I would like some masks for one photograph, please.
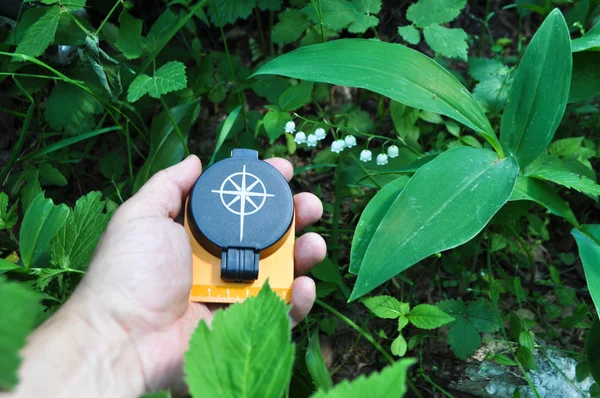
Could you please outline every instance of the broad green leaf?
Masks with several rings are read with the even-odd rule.
[[[419,0],[417,3],[413,4],[408,8],[406,16],[409,21],[413,22],[420,27],[425,27],[434,24],[443,24],[451,21],[459,15],[461,11],[465,6],[467,2],[466,0]]]
[[[409,26],[402,26],[398,28],[398,32],[403,39],[408,43],[413,45],[417,45],[420,41],[421,40],[420,33],[418,29],[411,25],[407,25]]]
[[[44,15],[42,16],[29,27],[25,33],[15,52],[32,57],[37,57],[43,54],[49,45],[53,43],[61,12],[61,8],[58,6],[53,6],[48,8]],[[16,61],[25,61],[21,58],[15,58]]]
[[[69,208],[63,204],[55,206],[52,200],[44,198],[44,194],[42,191],[33,201],[29,206],[23,218],[20,231],[20,243],[21,258],[26,268],[34,267],[46,266],[49,259],[49,244],[56,234],[64,224],[69,214]]]
[[[223,27],[227,24],[233,23],[239,19],[246,19],[251,14],[257,0],[217,0],[219,1],[209,2],[208,14],[213,25],[219,27],[219,19]],[[216,9],[212,7],[216,5]]]
[[[586,354],[590,372],[596,382],[596,383],[600,383],[600,322],[598,316],[594,316],[591,329],[589,330],[587,338],[585,342],[585,354]]]
[[[481,338],[479,333],[473,324],[467,318],[459,317],[450,329],[448,335],[448,341],[451,349],[458,358],[464,360],[473,354],[481,345]]]
[[[172,61],[167,63],[157,70],[152,78],[144,74],[138,75],[129,86],[127,100],[132,103],[137,101],[147,93],[153,98],[160,98],[160,96],[171,92],[181,90],[187,87],[187,80],[185,72],[185,65],[178,61]]]
[[[265,284],[258,296],[247,298],[242,304],[235,304],[225,310],[219,310],[215,313],[210,327],[202,320],[191,337],[188,350],[184,356],[184,370],[191,395],[198,397],[215,397],[280,398],[288,386],[294,360],[294,347],[291,341],[290,323],[286,304]]]
[[[0,275],[5,274],[10,271],[21,268],[18,264],[14,263],[3,258],[0,258]]]
[[[600,195],[600,187],[597,183],[582,172],[575,161],[566,162],[552,155],[548,155],[544,153],[526,168],[524,172],[525,176],[548,181],[571,188],[583,193],[596,196]]]
[[[324,0],[318,5],[322,18],[323,27],[324,26],[335,31],[341,30],[361,17],[361,15],[356,8],[350,1],[344,0]],[[318,16],[314,6],[310,3],[301,10],[303,11],[312,22],[318,25],[320,24]]]
[[[149,155],[137,176],[134,185],[134,194],[153,175],[157,172],[173,165],[182,160],[185,151],[171,120],[165,111],[153,118],[151,130],[151,142]],[[169,109],[172,116],[179,127],[185,141],[187,141],[189,130],[191,126],[195,121],[199,113],[199,104],[196,102],[192,102]]]
[[[289,87],[286,91],[282,93],[278,100],[278,104],[281,110],[286,111],[294,111],[305,105],[311,101],[312,97],[311,97],[313,86],[313,82],[303,82],[297,85]]]
[[[97,191],[93,191],[77,200],[74,209],[70,213],[65,223],[52,240],[50,245],[51,253],[51,263],[56,267],[63,269],[85,269],[91,260],[94,249],[108,223],[110,218],[110,214],[105,213],[106,202],[101,200],[102,194]]]
[[[515,156],[523,169],[536,158],[550,142],[563,116],[569,92],[572,61],[569,33],[564,18],[559,10],[555,9],[549,15],[538,30],[528,46],[517,70],[502,119],[500,140],[505,151]]]
[[[500,327],[497,321],[496,313],[489,302],[481,300],[471,302],[468,304],[466,314],[470,322],[482,333],[491,333],[497,331]]]
[[[320,343],[318,329],[318,327],[310,337],[308,346],[306,350],[305,359],[307,368],[317,389],[330,390],[333,386],[331,375],[323,358]]]
[[[0,356],[0,390],[10,390],[18,384],[18,370],[21,360],[19,352],[26,344],[27,335],[32,331],[37,321],[42,308],[39,303],[41,298],[35,293],[26,288],[22,283],[8,282],[3,278],[0,278],[0,318],[3,322],[0,322]]]
[[[408,347],[407,343],[404,337],[400,334],[392,343],[390,348],[393,355],[400,357],[402,357],[406,354]]]
[[[402,398],[406,392],[407,372],[410,366],[416,362],[411,358],[406,358],[398,361],[391,365],[386,367],[379,373],[372,373],[367,377],[363,375],[352,381],[345,380],[336,385],[329,391],[319,391],[310,397],[313,398],[338,398],[361,397],[396,398]]]
[[[95,115],[102,113],[104,109],[103,105],[94,96],[74,85],[62,82],[59,82],[54,88],[46,103],[46,108],[44,114],[45,119],[49,124],[51,128],[57,131],[65,130],[68,134],[75,135],[93,130],[95,126]]]
[[[229,135],[236,121],[241,110],[241,106],[238,106],[228,115],[225,121],[217,138],[216,145],[210,160],[209,165],[213,164],[216,156],[226,139]]]
[[[272,35],[272,41],[281,45],[289,44],[299,39],[309,26],[309,22],[306,15],[300,11],[292,8],[289,8],[278,15],[279,22],[273,26]]]
[[[409,304],[400,302],[396,298],[389,296],[374,296],[376,297],[365,298],[362,302],[373,314],[380,318],[389,319],[394,319],[399,317],[399,316],[408,314],[409,310]]]
[[[468,48],[467,39],[467,34],[461,28],[452,29],[443,27],[439,25],[430,25],[423,29],[424,38],[433,51],[445,57],[449,58],[460,59],[466,61],[468,56],[467,52]]]
[[[383,187],[371,200],[363,210],[354,234],[351,248],[349,272],[357,275],[364,258],[364,255],[374,235],[388,210],[400,194],[408,182],[408,178],[400,177]]]
[[[140,57],[142,53],[142,41],[141,37],[142,31],[142,21],[131,16],[127,11],[123,11],[119,18],[119,25],[118,39],[114,44],[124,55],[128,59],[135,59]]]
[[[408,315],[409,321],[415,326],[421,329],[434,329],[453,321],[454,318],[435,306],[428,304],[420,304],[413,308]]]
[[[592,98],[600,94],[600,51],[587,51],[573,54],[573,67],[569,97],[569,103],[581,101]]]
[[[351,299],[355,299],[367,293],[390,278],[430,255],[455,247],[471,239],[480,232],[490,219],[509,199],[514,186],[518,171],[518,167],[513,157],[500,159],[493,151],[464,147],[458,147],[445,152],[420,168],[390,207],[374,234],[365,253]]]
[[[7,229],[11,229],[17,222],[17,216],[15,212],[16,208],[16,203],[11,206],[10,208],[8,207],[9,199],[7,194],[3,192],[0,192],[0,230]]]
[[[306,80],[367,89],[386,96],[394,100],[416,108],[438,113],[454,119],[483,134],[495,148],[499,148],[499,143],[483,111],[469,93],[455,77],[430,58],[417,51],[408,48],[402,45],[362,39],[344,39],[300,48],[277,58],[262,66],[254,75],[276,74]]]
[[[572,225],[577,226],[578,222],[568,203],[560,197],[557,191],[543,181],[528,177],[518,176],[514,190],[509,201],[525,200],[534,201],[547,209],[552,213],[569,221]]]
[[[599,22],[583,36],[571,41],[572,52],[579,52],[588,50],[592,50],[597,51],[600,47],[600,22]]]
[[[586,280],[589,291],[597,311],[600,309],[600,269],[598,265],[600,264],[600,224],[586,224],[574,229],[570,232],[574,237],[577,243],[581,260],[585,273]]]
[[[263,119],[264,127],[270,140],[271,145],[276,139],[285,134],[284,128],[286,123],[292,120],[291,114],[287,112],[283,112],[276,110],[272,110],[265,115]]]

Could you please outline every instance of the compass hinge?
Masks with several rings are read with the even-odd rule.
[[[227,248],[223,250],[221,257],[221,279],[227,282],[242,283],[255,281],[258,277],[258,271],[260,255],[252,249],[244,248]]]

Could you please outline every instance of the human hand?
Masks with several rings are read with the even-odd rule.
[[[173,221],[182,209],[182,204],[201,172],[201,164],[197,157],[191,156],[179,164],[156,174],[130,199],[119,208],[106,229],[87,272],[71,301],[75,301],[82,316],[89,316],[89,311],[102,312],[124,331],[137,354],[141,373],[147,390],[172,387],[181,388],[183,376],[182,361],[191,334],[201,319],[210,323],[214,312],[219,306],[188,302],[192,279],[192,259],[189,239],[182,225]],[[295,272],[297,277],[293,284],[291,319],[293,324],[302,320],[309,312],[315,299],[315,284],[310,278],[302,276],[323,259],[326,253],[325,241],[316,233],[306,233],[298,239],[295,246]],[[296,227],[298,231],[317,221],[322,216],[322,206],[318,198],[308,193],[295,194]],[[282,158],[266,160],[279,170],[289,181],[294,173],[291,164]]]

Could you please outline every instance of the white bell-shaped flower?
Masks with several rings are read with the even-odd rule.
[[[311,147],[315,147],[317,144],[318,140],[315,134],[309,134],[306,141],[307,146]]]
[[[388,155],[382,153],[382,154],[377,155],[376,161],[377,165],[382,166],[387,164],[388,162]]]
[[[314,133],[317,139],[317,140],[321,141],[322,140],[326,137],[326,132],[324,128],[317,128]]]
[[[344,140],[340,139],[335,141],[334,141],[331,146],[331,148],[332,152],[339,153],[340,153],[344,150],[345,146],[345,144]]]
[[[298,131],[300,132],[296,133],[294,140],[297,144],[301,144],[306,142],[307,140],[306,134],[302,131]]]
[[[295,131],[296,124],[292,121],[288,121],[290,122],[287,122],[284,128],[285,132],[291,134],[293,134]]]
[[[364,150],[362,150],[360,154],[360,160],[363,162],[368,162],[372,160],[372,153],[370,150],[366,149]]]
[[[357,142],[355,137],[352,135],[347,135],[344,139],[345,145],[346,147],[351,148],[355,146],[356,146]]]
[[[396,158],[399,154],[399,148],[395,145],[391,145],[393,146],[388,147],[387,152],[388,157],[391,158]]]

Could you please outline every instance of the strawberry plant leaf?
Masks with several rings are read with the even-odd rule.
[[[105,212],[106,202],[101,200],[102,194],[97,191],[93,191],[78,199],[73,210],[69,212],[69,215],[65,223],[54,237],[50,244],[51,254],[51,263],[56,267],[63,269],[85,269],[90,262],[94,249],[109,221],[111,215]]]
[[[413,45],[417,45],[420,42],[421,38],[420,33],[418,29],[411,25],[407,25],[409,26],[402,26],[398,28],[398,32],[403,39],[408,43]]]
[[[420,27],[426,27],[435,24],[441,24],[449,22],[458,16],[466,4],[467,0],[419,0],[408,8],[406,16],[408,20]]]
[[[374,296],[376,297],[365,298],[362,302],[373,314],[380,318],[390,319],[394,319],[409,312],[409,304],[399,302],[396,298],[389,296]]]
[[[508,67],[496,60],[474,57],[469,58],[469,74],[478,81],[477,85],[473,88],[473,97],[485,104],[489,111],[499,111],[504,108],[513,79],[513,75]]]
[[[289,44],[299,39],[309,26],[309,22],[306,15],[298,10],[289,8],[279,14],[279,22],[273,26],[272,37],[273,42],[282,45]]]
[[[54,88],[46,104],[46,108],[44,114],[45,119],[49,124],[51,128],[57,131],[65,130],[68,134],[75,135],[93,130],[95,126],[95,119],[94,115],[102,113],[104,109],[103,105],[91,94],[74,85],[66,83],[59,82]]]
[[[141,37],[142,31],[142,21],[131,16],[127,11],[123,11],[119,17],[119,25],[118,39],[114,44],[124,55],[128,59],[135,59],[140,57],[142,53],[142,41]]]
[[[428,329],[426,330],[434,329],[453,321],[454,318],[435,306],[428,304],[420,304],[413,308],[408,315],[409,321],[415,326],[421,329]]]
[[[22,284],[11,282],[7,282],[4,278],[0,278],[0,320],[0,348],[0,389],[5,390],[11,389],[18,384],[18,368],[21,361],[19,352],[25,345],[27,336],[33,329],[41,312],[40,297],[32,291],[26,288]]]
[[[466,61],[467,57],[468,44],[467,43],[467,35],[464,30],[459,28],[453,29],[443,27],[439,25],[430,25],[423,29],[424,38],[433,51],[445,57],[450,58],[458,59]]]
[[[7,229],[11,229],[17,222],[16,203],[10,208],[8,207],[9,199],[8,195],[4,192],[0,192],[0,230]]]
[[[456,356],[460,359],[466,359],[476,351],[481,346],[481,337],[475,326],[467,319],[463,317],[459,317],[451,327],[448,334],[448,340],[450,347]]]
[[[351,298],[355,299],[367,293],[390,278],[430,255],[465,243],[479,233],[491,218],[508,200],[514,187],[519,168],[513,158],[500,159],[493,151],[464,147],[458,147],[445,152],[418,169],[402,192],[392,204],[376,230],[367,248],[358,272],[358,277]]]
[[[382,0],[352,0],[353,5],[358,10],[358,15],[348,28],[348,31],[352,33],[364,33],[370,28],[376,27],[379,23],[379,18],[371,14],[376,14],[380,12],[382,4]]]
[[[367,377],[363,375],[352,381],[345,380],[335,386],[329,391],[319,391],[310,397],[312,398],[340,398],[373,396],[381,398],[402,398],[406,392],[406,388],[407,372],[410,366],[414,364],[415,360],[411,358],[407,358],[398,361],[391,365],[386,367],[380,372],[373,373]]]
[[[491,333],[499,330],[500,326],[497,321],[496,313],[489,302],[481,300],[469,302],[466,312],[467,317],[472,324],[482,333]]]
[[[160,96],[168,93],[186,88],[187,86],[186,68],[184,64],[178,61],[172,61],[167,63],[157,70],[152,78],[144,74],[138,75],[134,80],[129,87],[127,99],[131,103],[135,102],[148,93],[152,98],[160,98]]]
[[[555,8],[549,15],[535,34],[525,52],[515,75],[501,123],[500,140],[505,151],[516,157],[522,169],[538,157],[543,150],[550,142],[563,116],[569,94],[572,66],[572,57],[569,32],[561,11]]]
[[[53,43],[61,12],[61,8],[58,6],[54,6],[47,8],[45,14],[38,19],[28,28],[16,49],[16,53],[24,54],[33,57],[37,57],[43,54],[49,45]],[[21,58],[15,58],[16,61],[25,61]]]
[[[209,2],[208,14],[214,26],[219,26],[219,19],[223,26],[227,24],[233,23],[239,19],[246,19],[251,14],[253,9],[256,4],[256,0],[220,0],[213,2]]]
[[[588,288],[596,309],[600,309],[600,270],[598,266],[600,263],[600,224],[586,224],[572,230],[571,233],[576,240],[581,260],[584,270]]]
[[[215,313],[210,327],[202,320],[191,337],[188,350],[184,356],[184,368],[187,383],[193,396],[201,396],[275,398],[281,397],[290,379],[294,358],[294,347],[291,341],[291,332],[287,306],[269,287],[267,282],[256,297],[247,298],[243,303],[233,305],[226,310],[219,310]]]
[[[318,327],[310,337],[308,346],[306,350],[305,361],[307,368],[317,389],[330,390],[333,386],[331,375],[323,358],[319,337]]]

